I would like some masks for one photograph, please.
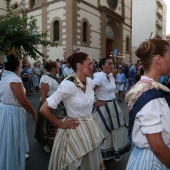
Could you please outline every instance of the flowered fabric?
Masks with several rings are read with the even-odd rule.
[[[128,128],[129,134],[129,139],[132,140],[132,134],[133,126],[136,116],[137,113],[141,110],[143,106],[152,100],[158,98],[164,98],[166,99],[169,106],[170,106],[170,90],[165,86],[153,80],[149,79],[141,79],[127,94],[125,100],[128,104],[129,118],[129,130]]]
[[[85,78],[84,85],[75,74],[73,74],[69,76],[65,79],[70,80],[75,83],[76,86],[81,88],[84,89],[85,89],[87,81],[86,80]]]

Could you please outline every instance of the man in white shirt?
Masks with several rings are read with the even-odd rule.
[[[67,65],[62,74],[62,77],[63,79],[67,77],[72,74],[74,74],[74,71],[71,67],[69,63],[67,63]]]

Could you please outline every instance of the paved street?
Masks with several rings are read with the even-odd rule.
[[[50,156],[50,154],[48,154],[44,151],[42,146],[34,139],[35,125],[32,120],[32,118],[30,114],[27,114],[27,128],[28,136],[30,151],[29,153],[30,157],[26,162],[26,170],[47,170],[48,168],[48,164]],[[128,160],[129,154],[129,153],[124,157],[123,157],[121,161],[117,162],[112,160],[106,162],[106,170],[125,170],[126,165]],[[34,93],[33,95],[32,93],[32,97],[30,100],[35,110],[39,109],[38,108],[39,102],[39,97],[40,97],[38,93]],[[122,108],[125,114],[126,119],[128,119],[127,111],[127,107],[125,103],[123,101],[120,105]]]

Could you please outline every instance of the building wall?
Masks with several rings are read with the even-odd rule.
[[[124,13],[125,19],[123,27],[123,48],[122,53],[126,54],[125,55],[125,59],[122,60],[126,63],[130,63],[129,62],[131,59],[131,49],[132,35],[132,31],[131,33],[132,27],[132,1],[130,0],[126,0],[124,5],[124,10],[125,8]],[[126,40],[128,36],[129,40],[129,51],[126,51],[126,42],[127,44]]]
[[[90,4],[95,7],[98,7],[99,3],[99,0],[84,0],[84,2],[88,2],[86,3]]]
[[[6,12],[6,1],[5,0],[1,0],[0,5],[0,15],[4,15]]]
[[[98,61],[101,51],[101,15],[99,11],[97,10],[92,6],[92,7],[87,4],[83,3],[79,3],[81,4],[78,4],[78,22],[79,28],[78,26],[77,32],[80,34],[77,34],[77,41],[78,47],[80,50],[81,51],[88,53],[92,58]],[[90,30],[89,35],[90,41],[89,46],[85,46],[83,45],[81,39],[82,38],[81,31],[82,33],[81,21],[84,19],[86,19],[90,27]]]
[[[48,32],[47,40],[53,41],[53,21],[58,20],[60,24],[60,39],[57,47],[45,47],[37,46],[37,49],[49,56],[49,59],[54,60],[58,59],[63,59],[65,51],[67,57],[74,52],[78,51],[82,51],[87,53],[94,59],[98,61],[100,58],[105,56],[106,48],[106,28],[107,24],[110,24],[114,30],[117,37],[114,41],[114,46],[119,49],[120,53],[125,53],[125,60],[130,61],[130,52],[126,52],[126,39],[128,35],[131,45],[131,12],[132,4],[131,0],[119,0],[116,9],[111,9],[109,5],[107,0],[43,0],[37,0],[35,4],[33,9],[30,9],[30,0],[11,0],[11,4],[18,4],[19,9],[26,9],[29,16],[34,16],[37,21],[37,33]],[[89,34],[88,41],[86,44],[82,42],[82,21],[87,21],[89,28]],[[102,6],[106,7],[102,12],[100,8]],[[34,61],[35,60],[29,59],[33,64]],[[22,3],[25,2],[25,5]]]
[[[132,59],[133,57],[136,62],[138,60],[134,54],[135,51],[140,44],[144,41],[149,39],[150,37],[153,38],[158,35],[164,39],[166,38],[166,15],[167,9],[166,5],[163,0],[159,0],[162,5],[162,7],[160,7],[156,1],[158,0],[134,0],[133,0],[132,13],[132,26],[133,24],[132,31],[132,49],[133,53],[132,54]],[[162,17],[159,17],[157,14],[157,10],[162,10]],[[162,28],[158,28],[157,24],[156,23],[158,20],[161,24],[162,22]],[[152,33],[152,37],[151,35]]]

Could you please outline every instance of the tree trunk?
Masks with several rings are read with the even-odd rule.
[[[12,54],[16,57],[18,57],[18,52],[16,48],[14,47],[16,46],[12,47],[8,54]]]

